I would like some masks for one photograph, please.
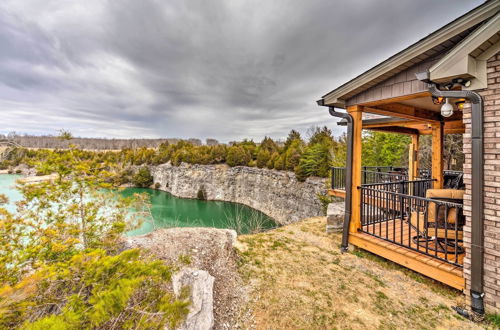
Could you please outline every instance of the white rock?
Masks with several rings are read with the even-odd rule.
[[[340,232],[342,231],[345,214],[345,205],[342,201],[341,203],[329,203],[327,210],[327,219],[326,232]]]
[[[189,307],[189,312],[183,324],[177,329],[188,330],[205,330],[212,329],[214,323],[213,302],[213,292],[214,278],[207,272],[203,270],[196,270],[188,268],[181,271],[173,276],[173,286],[174,292],[177,296],[180,294],[183,287],[187,286],[191,288],[191,293],[190,298],[191,304]]]

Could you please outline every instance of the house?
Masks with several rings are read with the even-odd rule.
[[[346,208],[343,235],[343,249],[350,244],[369,251],[467,293],[473,311],[479,314],[500,312],[500,13],[500,1],[488,1],[381,63],[323,96],[317,104],[328,107],[331,115],[341,118],[348,131],[348,157],[346,169],[332,178],[331,195],[345,196]],[[402,173],[362,168],[361,149],[362,129],[408,134],[412,137],[409,166],[404,179],[393,177]],[[443,136],[450,133],[463,134],[464,170],[459,180],[449,185],[443,170]],[[432,135],[432,167],[428,176],[422,175],[417,159],[420,135]]]

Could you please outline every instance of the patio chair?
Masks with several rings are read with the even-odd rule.
[[[446,216],[446,205],[432,202],[428,202],[426,210],[424,207],[417,207],[417,210],[412,210],[409,222],[412,227],[417,231],[417,235],[413,236],[413,241],[420,246],[425,246],[427,249],[443,253],[465,253],[462,245],[463,237],[463,227],[465,223],[465,219],[462,208],[454,207],[449,207]],[[458,204],[463,204],[464,190],[450,189],[428,189],[426,193],[426,198],[439,201],[452,202]]]

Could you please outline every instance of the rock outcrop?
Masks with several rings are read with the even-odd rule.
[[[188,287],[190,290],[190,301],[189,312],[186,318],[178,330],[208,330],[212,329],[214,323],[213,300],[213,295],[214,277],[210,275],[207,271],[189,268],[182,270],[173,276],[172,280],[174,293],[178,296],[180,295],[184,287]]]
[[[182,164],[178,167],[167,164],[151,167],[151,172],[154,178],[154,184],[160,189],[171,193],[176,196],[186,198],[197,198],[200,189],[206,199],[234,202],[244,204],[260,211],[271,217],[280,224],[291,223],[304,218],[321,215],[322,209],[317,195],[326,193],[326,184],[324,178],[309,178],[304,182],[299,182],[296,178],[294,173],[281,171],[248,167],[230,167],[226,165],[200,165]]]

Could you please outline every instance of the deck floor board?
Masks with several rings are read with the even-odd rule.
[[[356,234],[357,237],[361,238],[367,242],[373,243],[397,253],[409,259],[413,259],[451,274],[456,277],[463,277],[463,271],[462,267],[452,264],[436,258],[435,256],[445,259],[446,258],[452,262],[456,261],[457,265],[463,265],[464,254],[458,254],[456,257],[454,253],[444,253],[431,250],[434,246],[433,242],[428,243],[429,251],[429,255],[392,243],[395,239],[397,243],[417,249],[417,245],[420,251],[425,252],[425,244],[417,244],[412,238],[417,235],[417,231],[405,221],[399,219],[395,219],[387,222],[367,225],[363,226],[363,230],[371,233],[375,233],[375,236],[362,231]],[[380,233],[381,238],[377,237]]]
[[[426,244],[424,243],[417,244],[413,239],[417,234],[417,231],[404,220],[398,219],[375,224],[371,224],[363,226],[363,232],[377,236],[388,241],[393,242],[416,249],[422,252],[426,252]],[[450,253],[446,254],[442,252],[437,252],[433,250],[435,246],[435,242],[428,242],[427,249],[429,256],[422,254],[421,255],[437,261],[442,261],[433,257],[437,256],[440,258],[449,260],[450,262],[454,262],[460,265],[463,265],[464,253],[455,255],[454,253]],[[402,247],[404,249],[410,252],[421,253],[416,251]],[[443,262],[446,266],[446,264],[452,267],[456,267],[458,266]],[[402,246],[395,245],[395,248]]]

